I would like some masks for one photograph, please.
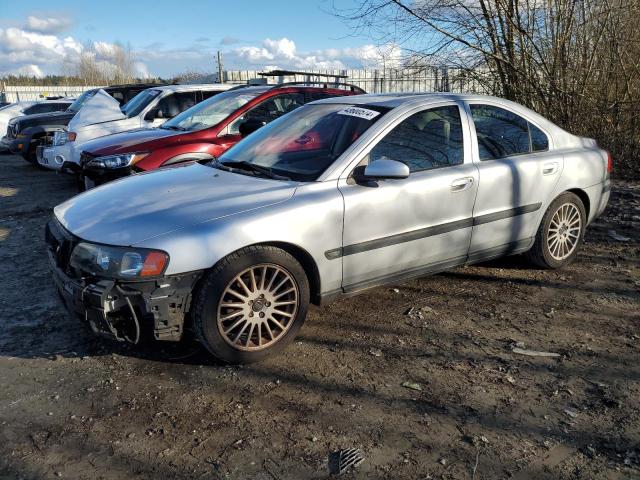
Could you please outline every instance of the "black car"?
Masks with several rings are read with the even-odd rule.
[[[46,146],[52,143],[55,132],[64,130],[73,117],[84,103],[96,93],[98,89],[93,89],[85,92],[64,111],[26,115],[12,119],[9,123],[6,136],[3,141],[12,153],[19,154],[30,163],[37,165],[36,150],[39,145]],[[109,86],[103,89],[123,105],[142,91],[149,88],[165,85],[157,83],[145,83],[141,84],[133,84]]]

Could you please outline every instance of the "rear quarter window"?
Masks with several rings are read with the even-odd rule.
[[[533,152],[538,152],[545,151],[549,149],[549,143],[547,135],[540,129],[533,124],[529,123],[529,127],[531,139],[531,146]]]

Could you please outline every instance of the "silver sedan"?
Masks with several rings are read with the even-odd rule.
[[[159,340],[181,340],[186,329],[192,329],[210,353],[227,362],[253,362],[283,348],[294,338],[305,320],[309,303],[322,303],[366,289],[505,255],[525,253],[536,267],[559,268],[575,259],[587,225],[603,211],[609,198],[611,157],[592,140],[572,135],[527,108],[502,99],[472,95],[436,94],[389,94],[326,99],[306,105],[255,132],[213,162],[171,168],[127,178],[77,196],[58,206],[46,232],[53,275],[64,303],[98,334],[135,343],[147,334]]]

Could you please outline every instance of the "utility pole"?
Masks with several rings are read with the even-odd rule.
[[[218,73],[218,82],[221,83],[225,83],[224,75],[223,70],[222,55],[220,51],[217,51],[217,55]]]

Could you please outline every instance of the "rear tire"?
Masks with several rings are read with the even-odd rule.
[[[547,269],[556,269],[564,267],[574,261],[577,255],[583,239],[585,230],[587,217],[584,205],[578,196],[570,192],[565,192],[555,199],[547,209],[536,234],[533,247],[525,254],[530,261],[539,267]]]
[[[310,295],[308,279],[303,268],[295,258],[284,250],[271,246],[254,246],[244,248],[227,256],[206,273],[195,289],[192,312],[194,329],[199,340],[212,355],[227,363],[253,363],[282,350],[294,339],[306,318]]]

